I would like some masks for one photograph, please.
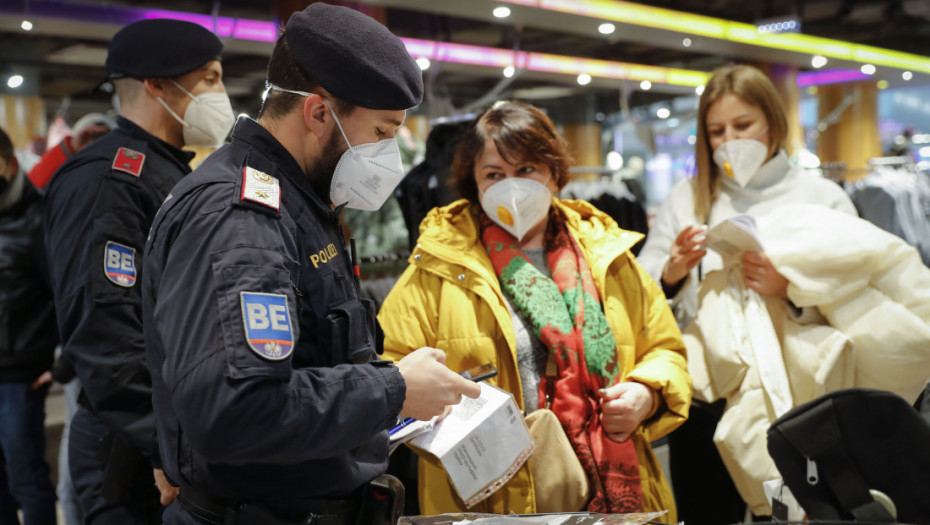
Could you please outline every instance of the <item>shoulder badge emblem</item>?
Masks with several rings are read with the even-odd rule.
[[[136,249],[112,241],[108,241],[105,246],[104,261],[104,269],[107,279],[116,284],[123,287],[132,287],[136,281],[137,272],[135,264]]]
[[[280,188],[278,179],[265,173],[247,166],[244,169],[241,196],[241,201],[251,201],[259,203],[279,211],[280,205]]]
[[[294,340],[286,295],[254,292],[240,292],[243,323],[246,339],[249,346],[254,352],[263,358],[275,361],[286,359],[292,353]]]
[[[137,151],[121,146],[117,152],[112,165],[111,169],[126,172],[136,177],[140,177],[142,169],[145,159],[145,155]]]

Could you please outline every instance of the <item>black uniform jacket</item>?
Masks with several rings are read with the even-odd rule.
[[[148,231],[158,209],[170,190],[190,169],[188,164],[193,156],[158,139],[127,119],[120,117],[117,128],[69,159],[55,174],[46,193],[45,218],[48,259],[64,353],[73,363],[85,395],[93,410],[105,423],[157,464],[155,426],[151,398],[151,381],[145,357],[143,338],[140,277],[145,274],[142,253]]]
[[[154,398],[165,471],[174,482],[219,497],[279,502],[297,498],[336,498],[347,495],[387,469],[387,429],[395,422],[407,392],[401,374],[391,363],[378,360],[375,351],[382,337],[370,303],[360,301],[339,221],[339,213],[319,198],[294,158],[269,132],[249,118],[239,120],[231,140],[175,188],[155,219],[146,249],[146,273],[143,286],[147,353],[153,376]]]

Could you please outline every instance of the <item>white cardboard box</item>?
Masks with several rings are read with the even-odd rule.
[[[489,496],[511,479],[526,461],[535,448],[535,444],[530,436],[522,415],[511,394],[482,382],[480,396],[476,399],[464,398],[445,419],[436,424],[433,429],[412,439],[410,444],[420,451],[429,453],[441,462],[460,497],[470,507]]]

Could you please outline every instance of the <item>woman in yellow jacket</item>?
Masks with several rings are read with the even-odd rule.
[[[664,519],[674,523],[677,519],[669,487],[649,444],[686,420],[692,393],[680,331],[662,293],[628,251],[642,236],[619,229],[614,221],[587,203],[554,199],[554,194],[567,183],[568,161],[564,143],[548,117],[532,105],[516,102],[499,102],[479,116],[460,141],[453,165],[453,179],[464,199],[431,211],[421,225],[421,234],[408,267],[383,304],[379,316],[385,335],[385,357],[397,359],[425,345],[446,351],[448,368],[460,370],[491,362],[501,373],[492,383],[511,393],[526,413],[549,406],[560,421],[588,477],[591,496],[586,510],[604,513],[669,510]],[[526,465],[502,488],[469,510],[456,494],[441,466],[421,460],[419,468],[419,499],[422,513],[427,515],[466,510],[501,514],[537,512],[533,481]]]

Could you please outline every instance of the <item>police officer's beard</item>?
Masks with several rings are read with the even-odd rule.
[[[329,198],[331,185],[335,169],[342,155],[348,148],[343,137],[337,132],[332,134],[328,142],[324,148],[322,156],[313,163],[308,169],[307,176],[311,184],[319,196],[326,202]]]

